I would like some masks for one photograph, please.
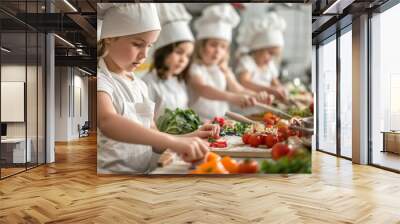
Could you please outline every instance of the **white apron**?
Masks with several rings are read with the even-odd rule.
[[[152,147],[148,145],[132,144],[116,141],[105,136],[98,130],[99,135],[98,142],[98,173],[106,174],[119,173],[147,173],[155,169],[159,156],[152,152]],[[143,102],[128,102],[121,90],[115,82],[111,74],[108,70],[102,58],[99,65],[101,71],[111,78],[114,90],[116,92],[117,96],[122,98],[122,111],[118,111],[119,114],[136,122],[142,125],[146,128],[150,128],[151,126],[154,114],[154,103],[143,95]]]
[[[192,91],[191,94],[191,103],[190,107],[197,113],[203,122],[211,119],[216,116],[220,116],[220,117],[224,116],[227,111],[229,111],[229,105],[226,101],[211,100],[200,96]],[[207,66],[196,64],[192,64],[194,67],[190,70],[191,75],[200,75],[203,79],[206,84],[220,90],[225,91],[227,90],[227,81],[224,74],[217,65],[211,66]]]
[[[257,83],[259,85],[267,86],[271,86],[272,79],[278,77],[278,73],[274,64],[272,61],[269,64],[267,69],[260,69],[257,65],[252,57],[248,55],[242,57],[239,63],[239,65],[237,71],[238,74],[244,70],[247,70],[251,75],[251,80],[253,83]],[[241,114],[246,115],[260,114],[265,112],[264,110],[257,107],[243,108],[239,108],[238,106],[234,106],[232,109],[233,111]]]
[[[278,72],[276,67],[273,61],[270,62],[267,68],[268,69],[263,69],[259,68],[253,58],[253,57],[252,57],[248,55],[244,56],[240,59],[238,67],[236,71],[238,74],[244,71],[245,70],[249,72],[250,72],[251,77],[251,81],[260,85],[270,86],[273,79],[278,77]]]
[[[142,79],[147,85],[149,89],[149,97],[156,103],[155,110],[155,120],[157,120],[160,116],[164,114],[166,108],[173,110],[177,108],[183,109],[187,109],[189,101],[186,85],[185,85],[184,81],[178,81],[177,77],[173,77],[167,80],[163,80],[158,77],[154,70],[144,76]]]

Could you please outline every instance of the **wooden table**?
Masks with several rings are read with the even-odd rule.
[[[383,133],[383,151],[381,152],[390,152],[398,154],[400,154],[400,131],[384,131],[380,133]]]

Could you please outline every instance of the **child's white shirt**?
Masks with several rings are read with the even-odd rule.
[[[98,128],[97,148],[98,146],[98,172],[107,174],[112,173],[147,173],[155,169],[160,155],[153,152],[151,146],[118,142],[103,135],[101,131]],[[148,100],[148,90],[145,83],[131,73],[133,80],[113,73],[108,71],[104,73],[104,69],[98,68],[97,81],[97,92],[105,92],[110,96],[113,104],[118,114],[123,115],[125,110],[124,105],[124,99],[128,105],[138,105]],[[132,117],[137,117],[134,113]],[[101,62],[105,66],[105,62]],[[142,133],[134,133],[138,135]]]
[[[164,114],[166,108],[173,110],[177,108],[184,109],[188,108],[189,100],[186,85],[184,81],[179,81],[177,77],[172,77],[166,80],[160,79],[157,75],[155,70],[154,70],[143,76],[142,80],[147,84],[149,91],[149,95],[150,99],[154,101],[156,105],[155,108],[155,118],[156,122],[160,116]]]
[[[229,112],[229,104],[225,101],[221,101],[208,99],[200,96],[191,87],[189,90],[190,101],[189,106],[198,114],[202,121],[210,120],[216,116],[223,117],[228,110]],[[205,84],[221,91],[227,91],[227,81],[225,75],[222,71],[218,65],[214,65],[208,66],[202,64],[196,63],[192,63],[190,67],[189,72],[191,76],[201,76]]]

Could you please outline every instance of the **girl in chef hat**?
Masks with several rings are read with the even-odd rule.
[[[97,99],[98,105],[98,172],[107,174],[112,173],[146,173],[152,171],[156,166],[160,153],[169,148],[181,155],[185,161],[193,161],[203,158],[208,151],[207,145],[198,137],[174,136],[159,132],[155,128],[153,120],[154,110],[154,103],[149,99],[147,87],[144,82],[134,76],[132,71],[146,59],[149,48],[157,39],[161,28],[155,6],[151,4],[116,4],[105,3],[99,5],[99,16],[102,20],[100,39],[98,43],[98,54],[99,58],[98,67]],[[203,129],[191,134],[193,136],[205,134],[214,136],[216,129],[206,125]]]
[[[188,108],[189,98],[187,92],[185,81],[185,77],[194,46],[194,38],[189,26],[191,16],[186,10],[183,4],[179,3],[159,3],[157,7],[162,28],[160,36],[155,45],[155,51],[153,55],[153,65],[149,73],[144,76],[143,80],[148,85],[150,98],[156,103],[155,108],[155,120],[164,113],[166,108],[173,110],[180,108],[184,109]]]
[[[245,88],[238,82],[228,66],[229,50],[233,28],[237,26],[240,19],[238,15],[230,4],[219,4],[210,6],[204,10],[200,18],[195,21],[194,26],[197,32],[197,38],[194,55],[194,60],[189,69],[189,83],[191,87],[191,108],[197,112],[203,120],[210,119],[216,116],[224,116],[229,109],[229,103],[242,107],[249,107],[254,105],[257,100],[270,103],[271,100],[267,93],[258,94]]]
[[[239,45],[239,49],[243,54],[239,61],[236,71],[239,76],[240,83],[247,88],[257,92],[266,91],[281,100],[286,101],[286,94],[284,89],[278,79],[278,71],[273,62],[272,59],[280,56],[284,43],[283,31],[285,30],[286,26],[285,20],[274,13],[269,13],[269,14],[260,18],[251,19],[240,26],[237,41]]]

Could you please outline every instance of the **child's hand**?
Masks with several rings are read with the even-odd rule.
[[[195,136],[199,137],[200,138],[207,138],[211,137],[218,138],[219,136],[220,130],[220,126],[217,124],[213,124],[207,123],[201,127],[197,130],[195,132]]]
[[[258,93],[256,97],[257,101],[268,105],[272,104],[272,103],[274,99],[273,95],[268,94],[268,93],[263,91],[263,92]]]
[[[198,160],[203,159],[208,152],[209,151],[208,144],[204,141],[197,137],[175,137],[172,146],[169,148],[173,151],[179,154],[185,162],[190,162]]]
[[[278,88],[280,89],[275,89],[271,90],[271,94],[272,94],[278,99],[284,102],[288,101],[287,100],[287,96],[286,91],[282,88]]]
[[[221,61],[219,64],[220,69],[225,73],[230,71],[229,64],[228,66],[229,58],[229,54],[227,54]]]
[[[232,103],[242,108],[250,107],[255,105],[257,101],[256,97],[252,96],[244,95],[237,95],[237,96],[233,98]]]

